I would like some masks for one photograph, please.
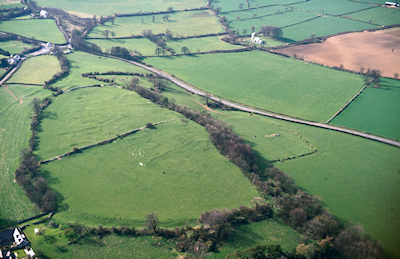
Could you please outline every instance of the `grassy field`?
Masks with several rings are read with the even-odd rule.
[[[200,51],[201,52],[206,52],[214,50],[226,50],[237,49],[241,47],[229,44],[225,42],[221,41],[221,37],[205,37],[203,38],[181,39],[167,41],[167,46],[173,48],[177,53],[181,53],[181,48],[184,46],[188,47],[191,51],[192,52],[198,52],[199,49]]]
[[[27,147],[30,136],[29,126],[31,121],[30,117],[31,113],[31,108],[29,104],[34,97],[42,98],[47,95],[50,95],[48,91],[44,90],[40,87],[36,87],[16,85],[7,87],[18,97],[24,101],[20,104],[18,100],[14,99],[11,95],[4,87],[0,87],[0,154],[0,224],[3,224],[22,219],[34,215],[37,211],[33,210],[33,206],[19,186],[14,181],[14,173],[19,164],[19,158],[20,150]]]
[[[148,71],[125,62],[119,60],[96,56],[82,52],[76,52],[67,55],[67,58],[71,64],[70,70],[70,74],[56,82],[54,85],[63,89],[70,89],[74,87],[80,86],[91,85],[103,84],[104,83],[93,79],[83,78],[81,73],[94,72],[121,71],[125,72],[129,72],[148,73]]]
[[[273,219],[236,227],[233,231],[232,236],[218,253],[212,254],[209,258],[225,258],[229,254],[233,254],[237,250],[242,250],[259,245],[269,246],[270,245],[281,245],[283,251],[291,251],[299,245],[299,241],[298,241],[300,234],[283,223]]]
[[[361,22],[355,21],[349,19],[337,17],[320,17],[310,21],[287,27],[282,29],[283,33],[283,37],[289,39],[296,41],[304,40],[305,39],[309,39],[311,34],[316,34],[316,37],[333,34],[341,32],[359,30],[363,30],[373,28],[377,26]]]
[[[30,225],[23,231],[30,241],[32,247],[35,252],[40,249],[47,258],[89,258],[112,258],[116,256],[123,258],[175,258],[179,253],[173,251],[175,244],[166,239],[150,237],[132,237],[113,235],[106,236],[100,239],[97,237],[90,237],[78,244],[67,245],[69,240],[62,234],[63,230],[68,226],[62,225],[58,228],[51,228],[44,224],[38,225]],[[45,230],[45,235],[38,236],[34,234],[34,228],[41,228]],[[60,246],[60,249],[55,248],[55,245]]]
[[[6,51],[10,52],[10,54],[17,54],[24,50],[26,48],[31,48],[32,46],[19,41],[7,41],[3,42],[0,42],[0,48]],[[0,7],[1,9],[1,5]]]
[[[290,5],[293,7],[300,10],[305,10],[310,12],[317,13],[322,15],[326,14],[335,15],[340,15],[346,13],[352,12],[366,8],[371,7],[371,5],[365,3],[355,2],[344,0],[337,0],[334,2],[327,0],[311,0],[313,1],[308,1],[301,3]]]
[[[400,116],[400,108],[398,104],[400,99],[400,81],[388,79],[383,79],[382,85],[385,89],[370,88],[366,88],[359,97],[348,106],[341,114],[331,121],[332,124],[340,125],[365,131],[387,137],[399,140],[400,138],[400,122],[398,119]]]
[[[302,62],[256,51],[239,53],[198,55],[180,57],[148,58],[145,61],[190,83],[213,94],[253,106],[272,111],[321,122],[327,120],[360,90],[363,84],[359,76],[314,65],[307,65]]]
[[[127,13],[148,12],[166,11],[169,7],[173,7],[174,10],[182,10],[202,7],[206,6],[207,0],[193,0],[189,1],[177,0],[166,1],[152,0],[145,1],[137,0],[128,1],[112,0],[108,1],[104,0],[99,1],[97,0],[88,0],[83,2],[80,0],[72,0],[67,2],[58,0],[37,0],[38,6],[43,6],[54,7],[69,11],[78,12],[85,14],[109,16],[115,13],[123,14]]]
[[[52,19],[33,19],[29,20],[17,20],[1,21],[1,29],[2,31],[14,33],[23,36],[30,38],[34,38],[38,40],[50,42],[57,44],[61,44],[65,43],[65,39],[62,33],[57,29],[56,22]]]
[[[232,21],[229,25],[229,27],[235,30],[238,29],[241,31],[246,28],[251,33],[251,27],[254,26],[256,32],[260,31],[262,25],[272,25],[280,27],[286,26],[292,24],[316,17],[317,15],[313,13],[304,12],[300,11],[291,11],[289,12],[282,12],[278,14],[269,16],[237,21],[237,20]],[[288,38],[284,30],[283,29],[283,37]],[[281,10],[283,11],[284,9],[282,6]]]
[[[286,132],[292,130],[298,133],[310,143],[317,148],[317,152],[313,155],[273,164],[291,175],[298,186],[311,194],[321,197],[324,205],[336,216],[344,222],[352,222],[356,224],[362,224],[367,232],[380,241],[392,256],[400,257],[400,250],[397,243],[400,237],[400,209],[398,205],[400,201],[400,191],[398,187],[400,183],[399,172],[400,163],[398,159],[400,155],[400,149],[388,145],[341,133],[273,119],[254,115],[253,117],[239,112],[225,112],[228,116],[219,116],[219,118],[233,125],[234,131],[245,139],[253,148],[258,155],[266,159],[273,159],[282,154],[282,149],[287,149],[289,144],[285,145],[284,138],[277,137],[276,141],[282,141],[282,147],[271,147],[265,144],[265,139],[261,137],[253,138],[257,132],[255,126],[269,131],[278,133],[276,125],[280,125],[279,130]],[[301,149],[304,143],[292,141],[290,149]]]
[[[106,40],[108,39],[100,40],[87,40],[88,43],[94,43],[101,47],[103,51],[109,49],[114,46],[114,47],[117,46],[124,47],[129,50],[136,50],[140,52],[143,56],[154,56],[155,54],[155,49],[157,48],[156,44],[152,42],[146,38],[141,38],[137,39],[114,39]]]
[[[214,5],[214,9],[218,7],[222,7],[221,11],[225,13],[226,12],[234,10],[240,10],[239,5],[239,4],[243,4],[243,10],[248,9],[247,3],[246,0],[214,0],[211,5]],[[288,4],[296,2],[296,0],[267,0],[269,1],[261,0],[249,0],[250,8],[256,8],[268,5],[277,4]]]
[[[17,71],[7,82],[14,83],[23,83],[40,84],[44,84],[44,82],[52,78],[52,76],[61,70],[59,64],[59,62],[56,57],[47,55],[43,55],[41,56],[34,57],[26,60]]]
[[[156,21],[152,23],[153,16],[151,15],[116,18],[113,26],[111,22],[107,22],[102,26],[97,26],[89,33],[88,37],[105,37],[101,32],[107,29],[116,33],[116,37],[124,37],[134,35],[141,35],[141,33],[144,29],[151,30],[155,34],[164,33],[167,29],[171,30],[174,35],[178,34],[182,36],[188,36],[198,34],[220,33],[224,31],[223,27],[218,23],[218,19],[213,14],[213,12],[206,10],[201,11],[192,11],[171,13],[168,21],[164,21],[162,17],[166,15],[164,14],[154,15]]]
[[[279,9],[279,11],[283,11],[286,9],[282,6],[274,5],[276,6],[263,7],[265,8],[249,9],[243,8],[243,11],[225,12],[219,15],[221,16],[225,16],[228,20],[228,21],[237,20],[237,17],[240,17],[240,19],[244,19],[253,18],[255,13],[258,17],[259,16],[267,15],[276,13]]]
[[[106,226],[124,224],[139,227],[143,226],[143,222],[146,214],[153,211],[157,212],[162,226],[171,227],[182,225],[186,220],[193,220],[198,218],[202,212],[216,208],[233,208],[243,204],[248,205],[251,199],[259,195],[248,180],[244,178],[240,170],[219,154],[211,142],[204,128],[192,122],[186,123],[178,120],[159,125],[153,130],[144,130],[110,144],[89,149],[67,158],[44,165],[41,169],[48,171],[47,176],[52,188],[61,193],[65,202],[70,208],[55,215],[55,219],[62,221],[75,221],[93,225],[100,221]]]
[[[37,135],[41,143],[35,153],[43,160],[72,151],[73,147],[83,147],[115,136],[146,125],[146,123],[151,122],[155,123],[164,120],[183,117],[177,113],[162,109],[142,98],[134,92],[113,87],[105,87],[101,88],[86,88],[76,90],[58,97],[43,113],[44,118],[41,123],[42,132]]]
[[[366,10],[351,14],[349,16],[355,19],[363,21],[368,22],[371,20],[372,23],[383,25],[399,24],[400,22],[400,10],[396,8],[378,7],[379,8],[375,8]]]

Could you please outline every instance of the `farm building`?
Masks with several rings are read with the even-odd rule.
[[[12,56],[9,58],[7,60],[9,64],[9,65],[13,65],[17,63],[18,63],[19,59],[20,61],[20,56],[18,55],[14,55],[16,56]]]
[[[48,14],[49,15],[47,11],[43,10],[41,10],[40,13],[40,17],[47,18]]]
[[[258,37],[255,36],[257,35],[253,32],[251,35],[251,40],[253,43],[262,44],[263,44],[263,41]]]
[[[399,7],[399,4],[392,2],[385,2],[385,5],[388,6]]]
[[[22,231],[18,228],[13,228],[15,229],[8,229],[1,232],[0,233],[0,248],[4,250],[13,250],[25,247],[30,245],[29,241],[27,239]]]
[[[13,259],[17,258],[16,254],[9,252],[11,251],[6,251],[4,252],[0,250],[0,258],[3,259]]]

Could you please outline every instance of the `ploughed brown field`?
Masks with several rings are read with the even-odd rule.
[[[336,36],[329,38],[323,43],[315,43],[295,46],[277,50],[276,52],[292,56],[295,54],[300,58],[328,66],[339,66],[343,64],[344,68],[359,72],[361,67],[375,69],[379,69],[383,71],[382,76],[393,78],[395,73],[400,74],[400,28],[393,29],[374,32],[362,32],[352,33]]]

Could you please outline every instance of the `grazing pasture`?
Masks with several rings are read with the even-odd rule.
[[[153,104],[142,98],[136,92],[110,87],[80,89],[64,94],[56,98],[51,105],[44,110],[41,125],[42,132],[37,133],[41,143],[36,150],[36,154],[43,160],[49,159],[73,150],[74,146],[78,148],[111,138],[137,128],[143,127],[149,122],[153,123],[170,119],[183,117],[179,114],[165,109],[160,109],[157,105]]]
[[[299,10],[304,10],[310,12],[317,13],[323,15],[327,14],[334,15],[339,15],[347,13],[356,11],[367,8],[372,7],[372,6],[366,3],[356,2],[345,0],[338,0],[334,1],[324,0],[314,0],[310,1],[305,1],[301,3],[292,4],[291,6]]]
[[[57,28],[55,20],[51,19],[30,19],[28,20],[10,20],[1,22],[1,30],[6,32],[10,32],[16,34],[29,38],[34,38],[41,41],[51,42],[57,44],[61,44],[65,43],[65,39],[62,33]]]
[[[400,108],[399,104],[400,96],[400,82],[396,80],[386,79],[386,78],[381,81],[382,89],[374,88],[367,88],[341,113],[331,121],[331,124],[341,125],[348,127],[399,140],[400,138],[400,122],[398,119],[400,116]]]
[[[259,16],[274,14],[278,11],[285,11],[285,9],[283,6],[273,5],[275,6],[262,7],[264,8],[250,9],[244,8],[243,10],[239,11],[236,10],[232,12],[225,12],[220,14],[220,16],[225,16],[228,20],[229,21],[237,20],[237,17],[240,17],[241,20],[244,19],[254,18],[254,15]]]
[[[95,226],[97,220],[102,220],[103,226],[118,225],[122,222],[137,227],[143,226],[145,215],[150,212],[158,213],[161,226],[172,227],[183,225],[186,220],[196,220],[202,212],[216,208],[232,208],[237,207],[241,204],[248,205],[253,198],[259,195],[255,188],[243,175],[241,171],[218,152],[211,142],[203,127],[191,121],[184,122],[180,120],[176,120],[163,124],[157,125],[155,129],[146,129],[106,145],[91,148],[74,155],[43,165],[42,169],[47,172],[50,186],[62,195],[70,208],[54,216],[58,220],[63,222],[76,221]]]
[[[340,32],[362,30],[364,30],[378,27],[375,25],[356,21],[344,18],[336,17],[319,17],[319,18],[309,21],[291,26],[282,29],[283,33],[283,37],[296,41],[306,40],[310,38],[313,33],[316,37],[339,33]]]
[[[218,23],[218,19],[214,15],[212,11],[207,10],[195,11],[177,12],[169,14],[170,16],[167,21],[162,18],[167,14],[162,14],[154,15],[154,23],[153,20],[153,15],[136,16],[128,17],[122,17],[116,18],[113,26],[110,21],[101,26],[97,26],[89,33],[88,37],[104,37],[101,31],[109,30],[115,32],[117,37],[125,37],[133,35],[140,35],[144,29],[151,30],[155,34],[164,33],[168,28],[175,35],[187,36],[224,32],[223,27]]]
[[[28,141],[31,134],[29,127],[31,121],[30,117],[32,108],[28,105],[34,97],[42,98],[47,95],[49,95],[49,91],[44,90],[40,87],[34,86],[11,85],[7,87],[16,97],[22,99],[23,103],[18,100],[14,99],[5,87],[0,87],[0,150],[3,152],[0,152],[0,195],[1,199],[0,206],[0,224],[5,224],[35,215],[34,207],[18,184],[14,182],[14,173],[19,164],[19,158],[21,149],[28,147]]]
[[[214,50],[228,50],[242,48],[239,46],[237,46],[229,44],[223,41],[221,41],[221,37],[204,37],[200,38],[182,39],[171,40],[167,41],[167,46],[173,48],[177,53],[181,53],[181,48],[184,46],[188,47],[191,51],[192,53],[194,52],[198,52],[199,49],[201,53],[202,52],[206,52]]]
[[[94,43],[102,48],[103,52],[104,51],[111,49],[111,47],[117,47],[115,46],[123,47],[129,50],[136,50],[140,52],[143,56],[151,56],[155,55],[155,50],[157,47],[157,45],[146,38],[139,38],[137,39],[100,39],[94,40],[96,39],[87,40],[88,43]]]
[[[31,48],[32,46],[19,41],[7,41],[3,42],[0,42],[0,48],[6,51],[10,52],[11,55],[20,53],[21,52],[26,48]]]
[[[204,90],[216,95],[242,103],[267,110],[320,122],[326,121],[356,94],[364,86],[360,76],[315,65],[310,65],[303,62],[257,51],[237,53],[197,55],[162,58],[146,58],[145,62],[170,73]]]
[[[6,82],[15,83],[23,83],[40,84],[44,84],[44,82],[52,78],[52,76],[61,70],[59,64],[59,62],[56,57],[48,55],[43,55],[41,56],[33,57],[26,60],[24,62],[14,75]]]
[[[276,132],[276,125],[280,125],[279,130],[288,131],[292,130],[298,133],[310,143],[317,148],[317,152],[311,155],[282,162],[277,162],[273,164],[293,177],[296,185],[305,190],[312,195],[316,195],[322,198],[322,202],[329,210],[334,215],[344,222],[351,222],[362,225],[369,234],[380,241],[390,254],[400,256],[400,250],[396,242],[400,237],[400,209],[398,205],[400,201],[400,191],[398,187],[400,183],[399,173],[400,163],[398,158],[400,154],[400,149],[392,146],[342,133],[307,126],[255,115],[251,117],[240,112],[224,112],[228,116],[219,116],[219,118],[233,125],[234,132],[240,136],[247,136],[243,138],[248,142],[259,156],[268,159],[273,159],[281,154],[282,150],[269,147],[263,143],[265,139],[252,137],[259,128]],[[303,143],[293,142],[294,148]],[[281,149],[288,148],[284,144]],[[257,128],[253,127],[257,123]]]
[[[66,90],[75,87],[80,86],[93,85],[104,84],[94,79],[84,78],[80,75],[84,74],[82,73],[95,72],[120,71],[127,72],[148,73],[148,71],[144,69],[135,66],[126,62],[121,61],[116,59],[107,58],[81,52],[74,52],[66,56],[71,64],[70,68],[70,72],[68,76],[62,78],[52,85]]]
[[[370,21],[375,24],[383,25],[400,24],[400,9],[396,8],[378,7],[354,13],[348,15],[352,18],[366,22]]]
[[[243,10],[245,10],[249,8],[260,8],[264,6],[276,4],[288,4],[296,2],[296,0],[270,0],[266,1],[262,0],[249,0],[248,2],[250,6],[248,8],[247,4],[247,0],[214,0],[211,5],[214,5],[214,9],[218,7],[221,7],[221,11],[223,16],[226,12],[237,10],[241,10],[239,6],[239,4],[243,4],[242,9]]]
[[[225,258],[229,254],[233,254],[237,250],[242,250],[260,245],[268,246],[269,245],[281,245],[283,251],[291,251],[294,249],[300,244],[299,240],[300,234],[283,223],[274,219],[270,219],[259,222],[246,225],[241,225],[234,228],[231,236],[226,242],[220,251],[211,255],[209,258]]]
[[[99,15],[108,16],[116,13],[123,14],[127,13],[150,12],[166,11],[170,6],[175,10],[181,10],[205,7],[207,2],[206,0],[192,0],[188,1],[176,0],[169,1],[149,0],[145,1],[139,0],[126,1],[112,0],[89,0],[85,1],[77,0],[72,0],[67,2],[59,0],[37,0],[38,6],[45,6],[59,8],[64,10],[82,13],[82,15]]]

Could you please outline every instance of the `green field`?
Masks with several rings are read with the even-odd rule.
[[[400,10],[396,8],[378,7],[379,8],[375,8],[366,10],[351,14],[349,16],[355,19],[363,21],[368,22],[371,20],[372,23],[382,25],[400,24]]]
[[[10,52],[11,55],[20,53],[21,52],[26,48],[31,48],[32,46],[19,41],[7,41],[3,42],[0,42],[0,48],[6,51]]]
[[[211,5],[214,5],[214,9],[218,7],[221,7],[221,9],[223,16],[226,12],[234,10],[240,10],[239,5],[239,4],[243,4],[243,10],[249,9],[248,8],[246,0],[214,0]],[[264,6],[275,4],[288,4],[293,3],[298,1],[295,0],[249,0],[250,8],[258,8]]]
[[[216,208],[233,208],[243,204],[248,205],[251,199],[258,195],[257,191],[238,169],[225,158],[221,156],[210,141],[208,135],[202,127],[192,122],[186,123],[178,120],[157,126],[155,130],[144,130],[110,144],[85,150],[81,153],[42,166],[43,171],[48,171],[48,177],[51,187],[63,195],[64,201],[70,208],[55,215],[55,219],[65,222],[70,221],[82,222],[89,225],[94,225],[98,222],[106,226],[125,224],[137,227],[143,226],[143,222],[146,214],[153,211],[157,212],[162,226],[171,227],[182,225],[185,221],[197,219],[202,212]]]
[[[164,21],[162,17],[166,15],[164,14],[154,15],[156,21],[152,23],[152,15],[116,18],[113,26],[111,22],[107,22],[102,26],[97,26],[89,33],[88,37],[106,37],[101,33],[107,29],[115,32],[117,37],[125,37],[133,35],[141,35],[141,33],[144,29],[151,30],[155,34],[164,33],[167,29],[171,30],[174,35],[178,34],[182,36],[186,36],[224,32],[223,27],[218,23],[218,19],[213,14],[213,12],[206,10],[201,11],[195,11],[171,13],[168,21]]]
[[[70,151],[75,147],[82,147],[114,137],[119,134],[144,126],[149,122],[153,123],[169,119],[182,118],[180,114],[163,109],[160,109],[157,105],[150,103],[134,92],[113,87],[103,87],[101,88],[89,88],[79,89],[59,96],[43,113],[44,118],[41,123],[42,132],[37,135],[40,140],[40,144],[35,153],[43,160],[49,159],[55,156],[63,154]]]
[[[381,83],[384,89],[372,88],[367,88],[341,113],[330,122],[333,124],[340,125],[395,139],[400,140],[400,122],[398,119],[400,116],[400,106],[398,105],[400,100],[400,82],[396,80],[384,79],[382,83]]]
[[[14,178],[14,173],[19,164],[19,155],[21,149],[28,147],[28,141],[31,134],[29,130],[31,110],[29,104],[34,97],[42,98],[50,93],[48,91],[36,86],[32,87],[27,87],[19,85],[13,85],[8,87],[17,97],[24,101],[20,104],[19,100],[14,99],[11,95],[4,87],[0,87],[0,154],[0,195],[1,199],[0,206],[0,224],[2,224],[23,219],[27,217],[32,216],[37,212],[33,208],[32,204],[25,195],[17,183],[13,182]]]
[[[291,40],[298,41],[304,40],[310,38],[311,34],[316,34],[316,37],[322,36],[348,31],[362,30],[374,28],[377,26],[366,23],[356,21],[344,18],[336,17],[320,17],[310,21],[287,27],[282,29],[283,33],[283,37]]]
[[[37,0],[38,6],[45,6],[59,8],[68,11],[78,12],[86,14],[109,16],[115,13],[123,14],[127,13],[148,12],[166,11],[169,7],[173,7],[174,10],[182,10],[202,7],[206,6],[207,0],[193,0],[189,1],[177,0],[170,0],[166,1],[152,0],[143,1],[139,0],[126,1],[114,0],[88,0],[84,1],[78,0],[72,0],[67,2],[59,0]]]
[[[114,39],[106,40],[108,39],[100,40],[87,40],[88,43],[94,43],[101,47],[103,51],[105,51],[109,49],[114,46],[114,47],[118,46],[123,47],[129,50],[136,50],[140,52],[143,56],[154,56],[155,54],[155,49],[157,48],[156,44],[145,38],[141,38],[137,39]]]
[[[225,112],[228,116],[219,116],[219,118],[233,125],[234,131],[248,142],[259,156],[265,159],[273,159],[282,154],[282,150],[288,149],[291,142],[291,149],[301,150],[304,144],[300,141],[286,142],[284,135],[275,139],[283,144],[281,148],[274,146],[267,145],[265,139],[261,137],[254,138],[253,135],[257,134],[262,128],[271,132],[287,132],[291,129],[302,136],[318,150],[315,154],[282,162],[277,162],[273,164],[285,171],[293,177],[295,184],[309,193],[321,197],[323,203],[329,210],[334,215],[344,222],[352,222],[356,224],[362,224],[367,232],[380,241],[388,252],[399,257],[400,251],[397,241],[400,237],[400,209],[398,205],[400,201],[400,191],[398,187],[400,183],[399,171],[400,165],[399,159],[400,149],[373,141],[345,134],[255,115],[251,117],[247,114],[239,112]]]
[[[315,65],[307,65],[300,61],[293,60],[257,51],[249,52],[222,54],[215,54],[192,56],[160,58],[148,58],[144,61],[156,67],[168,72],[206,91],[219,96],[256,107],[276,112],[316,121],[322,122],[327,120],[334,114],[363,87],[363,83],[359,76]]]
[[[29,38],[34,38],[38,40],[50,42],[57,44],[61,44],[65,43],[65,39],[62,33],[57,28],[55,20],[51,19],[31,19],[29,20],[10,20],[1,22],[1,30],[6,32],[10,32],[16,34]]]
[[[148,73],[148,71],[144,69],[135,66],[126,62],[121,61],[116,59],[101,57],[86,53],[82,52],[75,52],[66,56],[71,64],[70,71],[69,75],[57,81],[53,86],[59,87],[63,89],[70,89],[74,87],[80,86],[93,85],[104,84],[96,80],[82,77],[82,73],[95,72],[120,71],[127,72]]]
[[[201,52],[206,52],[214,50],[226,50],[237,49],[241,47],[229,44],[223,41],[221,41],[221,37],[203,37],[203,38],[181,39],[167,41],[167,46],[173,48],[177,53],[181,53],[181,48],[184,46],[188,47],[191,51],[192,52],[198,52],[199,49],[200,51]]]
[[[56,57],[47,55],[43,55],[41,56],[33,57],[26,60],[24,62],[14,75],[6,82],[15,83],[23,83],[40,84],[44,84],[44,82],[52,78],[52,76],[61,70],[59,64],[59,62]]]
[[[313,1],[308,1],[301,3],[290,5],[294,8],[320,14],[322,15],[326,14],[335,15],[339,15],[371,7],[371,5],[364,3],[356,2],[345,0],[335,0],[334,2],[329,0],[311,0]]]
[[[225,16],[228,20],[228,21],[237,20],[237,17],[240,17],[240,19],[244,19],[253,18],[255,13],[258,17],[259,16],[267,15],[276,13],[278,10],[281,11],[285,11],[285,7],[276,5],[275,6],[263,7],[265,8],[249,9],[243,8],[243,11],[225,12],[219,15],[221,16]]]
[[[237,21],[237,20],[232,21],[228,26],[233,29],[238,29],[241,31],[246,28],[251,33],[251,27],[255,26],[255,32],[261,31],[261,25],[271,25],[281,27],[286,26],[312,18],[317,16],[316,14],[312,13],[297,11],[292,11],[288,12],[282,12],[278,14],[269,16]],[[288,38],[284,30],[283,29],[284,34],[283,35],[284,38]],[[283,11],[284,9],[282,6],[281,10]]]
[[[229,254],[233,254],[237,250],[242,250],[260,245],[268,246],[269,245],[281,245],[283,251],[287,251],[292,252],[299,244],[299,238],[300,234],[283,223],[273,219],[269,219],[261,222],[253,223],[246,225],[242,225],[234,228],[232,235],[226,242],[221,250],[217,253],[212,254],[209,258],[225,258]]]

